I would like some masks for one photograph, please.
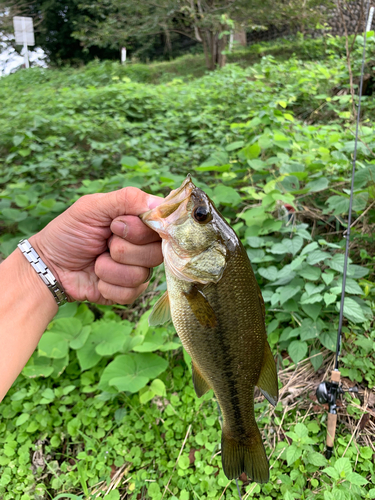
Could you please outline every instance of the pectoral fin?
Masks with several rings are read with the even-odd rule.
[[[192,378],[195,391],[198,397],[200,397],[204,395],[210,388],[210,387],[206,380],[205,380],[200,372],[194,363],[193,361],[192,364]]]
[[[192,286],[189,292],[183,292],[188,301],[190,307],[195,316],[201,325],[207,327],[212,327],[216,326],[217,322],[216,318],[215,313],[204,294],[195,286]]]
[[[148,320],[150,326],[155,326],[160,325],[165,323],[171,319],[170,306],[168,292],[166,291],[158,300],[155,304],[151,313]]]
[[[258,381],[257,386],[269,402],[274,406],[276,406],[278,399],[278,381],[277,376],[276,365],[268,342],[266,339],[264,351],[264,355],[262,367]]]

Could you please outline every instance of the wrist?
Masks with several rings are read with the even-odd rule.
[[[9,268],[14,270],[14,276],[16,288],[20,293],[23,289],[25,297],[33,296],[33,304],[44,304],[45,315],[52,319],[58,310],[58,306],[53,296],[38,274],[27,260],[20,249],[16,249],[8,258],[5,262],[9,259],[11,267]]]
[[[58,306],[65,304],[68,300],[66,293],[58,279],[55,269],[45,257],[45,253],[42,252],[38,243],[37,237],[29,239],[32,240],[21,240],[18,246],[24,256],[51,294]],[[49,265],[46,264],[47,261]]]

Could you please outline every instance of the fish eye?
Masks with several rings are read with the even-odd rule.
[[[208,223],[211,219],[212,221],[212,216],[207,207],[205,206],[199,205],[201,206],[196,207],[194,211],[193,212],[193,216],[195,220],[199,223]]]

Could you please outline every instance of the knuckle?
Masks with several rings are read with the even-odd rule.
[[[110,248],[110,254],[113,260],[119,263],[124,263],[124,260],[126,252],[125,247],[124,240],[118,237],[114,236],[111,243]]]

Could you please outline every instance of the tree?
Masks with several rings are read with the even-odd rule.
[[[160,33],[165,34],[165,39],[171,43],[171,34],[176,33],[181,34],[202,44],[206,59],[207,68],[213,70],[217,65],[222,66],[226,63],[223,51],[226,46],[229,33],[237,27],[241,29],[268,24],[289,26],[294,24],[306,26],[313,25],[324,16],[325,11],[321,7],[331,5],[331,0],[259,0],[143,0],[139,2],[132,0],[97,0],[82,6],[85,11],[91,13],[91,17],[86,15],[79,29],[73,34],[87,47],[93,45],[118,47],[135,38],[147,37]]]

